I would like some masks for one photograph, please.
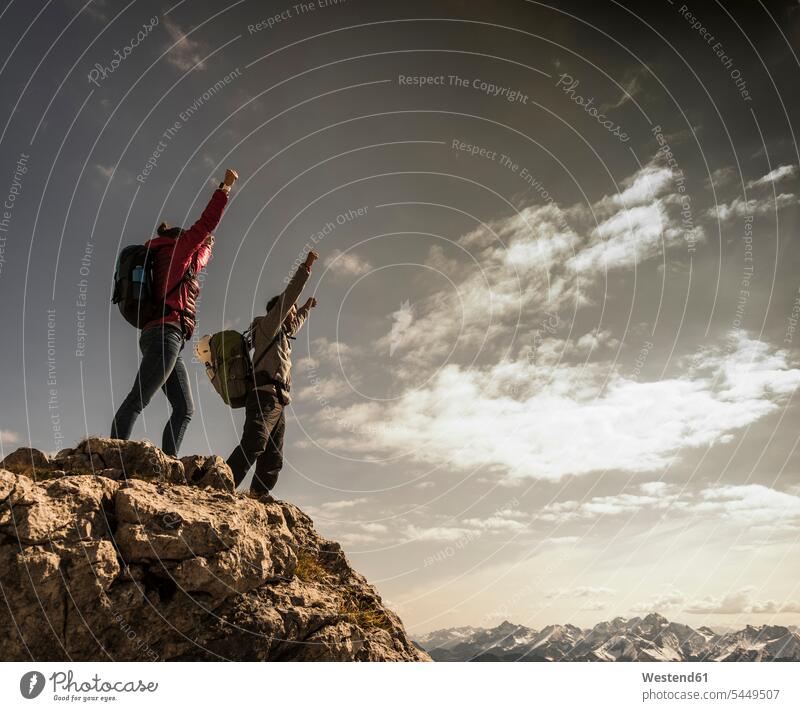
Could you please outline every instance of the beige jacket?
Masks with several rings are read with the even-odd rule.
[[[260,376],[276,380],[284,384],[283,391],[283,404],[290,402],[291,372],[291,337],[297,333],[308,316],[309,310],[304,307],[297,310],[296,316],[289,325],[282,326],[289,311],[300,295],[310,275],[310,271],[305,265],[301,265],[272,309],[266,315],[255,318],[252,324],[254,345],[253,364],[257,383]],[[275,385],[270,384],[257,385],[257,390],[277,394]]]

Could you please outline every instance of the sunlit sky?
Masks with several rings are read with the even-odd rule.
[[[696,627],[800,622],[800,496],[797,387],[800,382],[800,255],[798,251],[798,7],[796,3],[609,3],[316,1],[313,11],[278,2],[9,2],[1,18],[0,197],[14,196],[0,225],[0,292],[4,315],[0,354],[0,446],[5,453],[25,444],[53,452],[91,434],[107,435],[112,414],[132,383],[138,360],[137,334],[109,302],[114,261],[120,246],[146,241],[160,221],[189,225],[229,166],[240,172],[205,275],[197,335],[249,324],[311,245],[321,256],[306,290],[320,301],[295,345],[294,398],[287,425],[286,464],[274,495],[298,503],[347,554],[415,633],[455,625],[491,626],[505,619],[537,628],[556,621],[587,626],[604,619],[656,611]],[[240,436],[243,412],[226,409],[197,364],[190,364],[196,412],[180,453],[230,453]],[[167,414],[166,399],[158,396],[133,433],[157,442]]]

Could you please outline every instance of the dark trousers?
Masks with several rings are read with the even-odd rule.
[[[112,422],[110,437],[117,439],[129,439],[137,418],[159,389],[165,393],[172,408],[171,416],[162,434],[162,449],[167,455],[176,456],[193,412],[193,404],[188,373],[180,355],[184,345],[183,335],[179,326],[167,325],[153,327],[142,331],[139,341],[142,359],[133,387],[120,406]]]
[[[260,493],[267,493],[275,487],[283,462],[283,446],[285,427],[284,405],[274,394],[254,390],[248,396],[245,407],[245,422],[241,442],[226,461],[231,468],[237,486],[243,481],[252,464],[256,463],[257,467],[249,490]]]

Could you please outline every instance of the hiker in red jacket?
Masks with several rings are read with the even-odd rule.
[[[214,242],[212,232],[220,222],[232,186],[238,176],[234,170],[227,170],[224,181],[214,193],[199,220],[188,230],[160,223],[157,236],[145,245],[155,251],[153,280],[156,295],[164,304],[164,316],[144,324],[139,342],[142,360],[132,389],[118,409],[111,426],[111,438],[129,439],[138,416],[159,389],[164,390],[172,409],[171,416],[163,432],[162,449],[167,455],[176,456],[193,411],[189,376],[180,354],[186,341],[191,338],[195,326],[197,298],[200,290],[198,274],[209,262]]]

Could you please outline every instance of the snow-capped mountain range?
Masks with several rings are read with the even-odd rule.
[[[738,631],[718,633],[707,627],[695,629],[683,624],[671,622],[655,612],[644,617],[621,618],[599,623],[589,630],[570,625],[550,625],[538,631],[506,621],[494,628],[459,627],[439,630],[417,637],[415,641],[437,661],[800,661],[800,635],[795,627],[765,625],[758,627],[748,626]]]

